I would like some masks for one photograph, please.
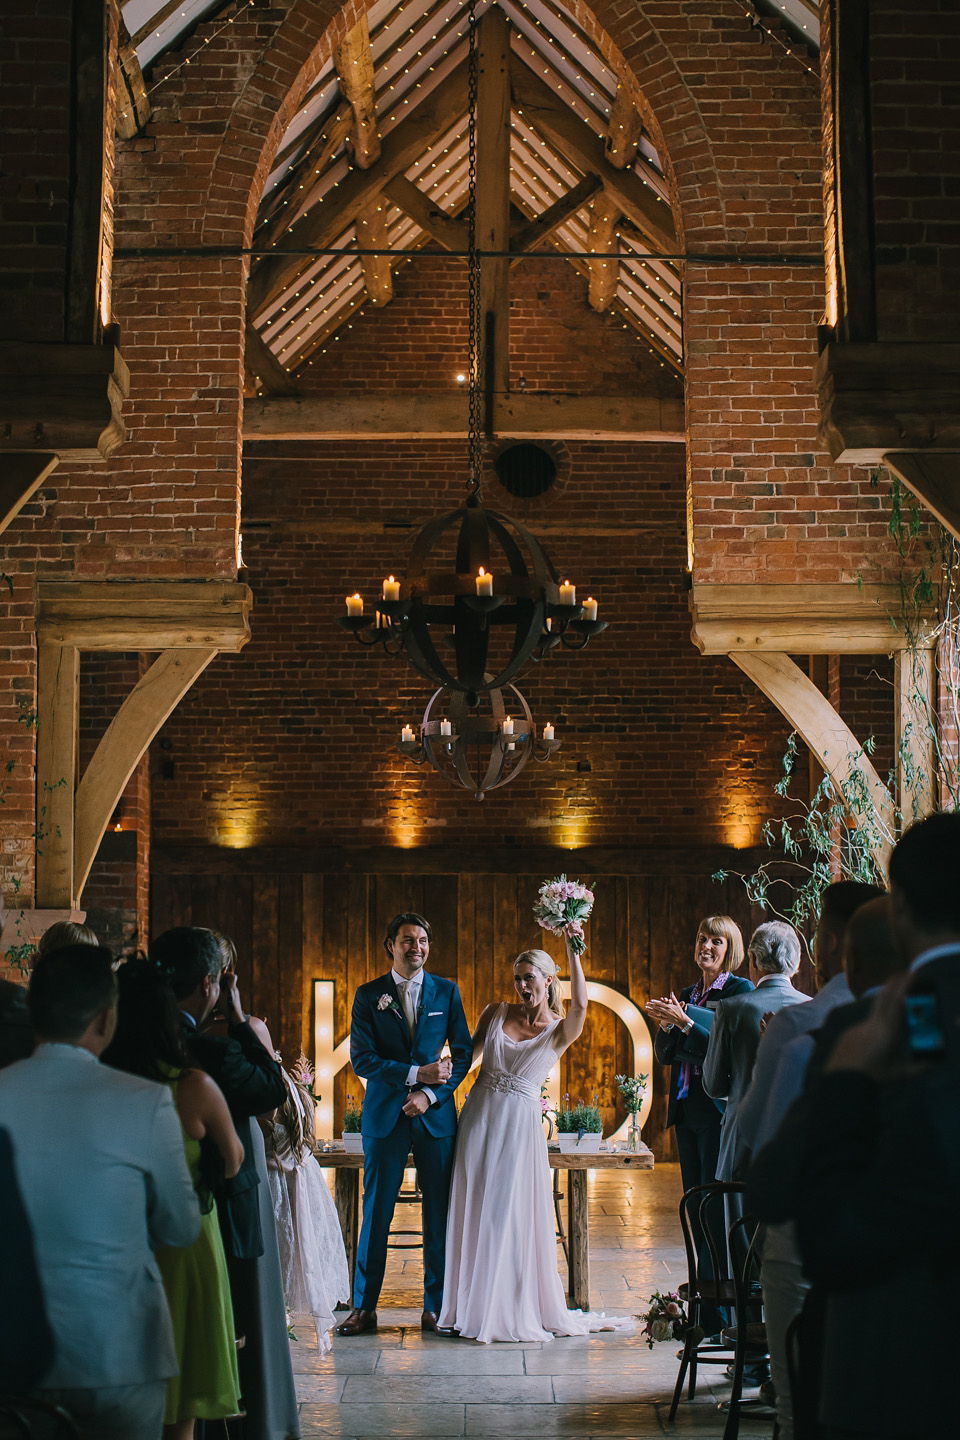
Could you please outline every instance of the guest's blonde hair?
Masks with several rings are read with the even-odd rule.
[[[565,1013],[559,986],[559,969],[552,957],[545,951],[538,949],[531,949],[520,953],[514,963],[514,972],[521,963],[531,964],[548,982],[547,997],[549,1010],[559,1018],[563,1018]]]
[[[38,942],[37,948],[39,955],[46,955],[58,950],[79,945],[99,946],[99,941],[94,931],[86,925],[70,921],[60,921],[53,924],[46,930]]]
[[[706,916],[700,923],[695,943],[695,956],[701,934],[714,938],[724,938],[727,942],[727,949],[723,961],[723,969],[729,972],[734,972],[739,969],[743,962],[745,953],[743,938],[740,929],[734,920],[726,915]]]

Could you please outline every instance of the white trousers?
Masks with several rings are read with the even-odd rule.
[[[776,1392],[776,1408],[781,1440],[793,1440],[794,1432],[792,1402],[787,1354],[787,1331],[794,1317],[800,1314],[810,1286],[803,1275],[794,1223],[787,1223],[765,1226],[761,1271],[765,1324],[770,1357],[771,1376]]]

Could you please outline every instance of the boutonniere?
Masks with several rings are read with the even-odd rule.
[[[394,997],[388,993],[383,993],[379,998],[377,1004],[377,1010],[381,1012],[389,1010],[395,1010],[398,1014],[402,1014],[398,1005]]]

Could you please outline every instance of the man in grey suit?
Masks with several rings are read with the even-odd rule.
[[[756,989],[730,998],[718,1008],[703,1066],[703,1087],[711,1097],[728,1101],[722,1122],[717,1179],[725,1181],[743,1180],[749,1162],[750,1149],[740,1130],[738,1108],[749,1087],[765,1016],[810,999],[792,986],[791,978],[799,968],[801,953],[799,937],[793,926],[781,921],[769,921],[756,928],[748,946],[749,975]]]
[[[31,977],[28,1003],[38,1043],[33,1054],[0,1071],[0,1125],[10,1134],[16,1178],[33,1229],[38,1269],[54,1343],[54,1359],[35,1394],[67,1409],[78,1420],[85,1440],[160,1440],[167,1378],[176,1373],[172,1331],[161,1278],[150,1246],[180,1247],[192,1243],[200,1233],[200,1211],[187,1168],[179,1120],[167,1087],[101,1066],[98,1059],[111,1040],[116,1022],[116,983],[109,950],[77,945],[39,958]]]

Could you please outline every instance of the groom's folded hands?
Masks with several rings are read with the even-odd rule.
[[[418,1084],[425,1085],[442,1084],[448,1081],[452,1073],[452,1060],[448,1058],[441,1058],[434,1062],[419,1067],[417,1076]]]

